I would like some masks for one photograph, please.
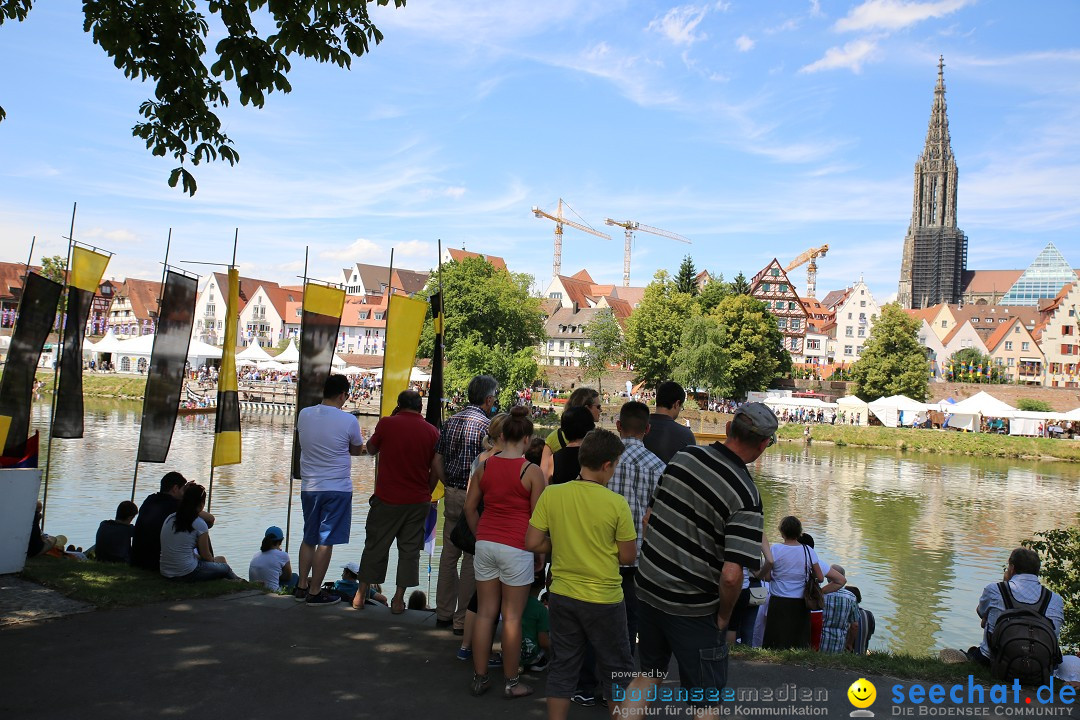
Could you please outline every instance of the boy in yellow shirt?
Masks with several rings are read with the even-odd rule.
[[[633,563],[637,553],[637,534],[626,498],[606,489],[625,446],[619,437],[609,430],[595,429],[587,434],[579,449],[580,476],[574,481],[545,488],[534,509],[525,540],[527,550],[551,554],[553,578],[549,594],[549,617],[552,657],[547,684],[548,720],[566,720],[587,641],[593,645],[601,678],[606,678],[609,698],[612,680],[627,686],[634,668],[628,640],[619,565]]]

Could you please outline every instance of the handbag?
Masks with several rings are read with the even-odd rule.
[[[812,565],[808,547],[804,545],[807,573],[803,595],[804,603],[808,610],[813,611],[823,610],[824,606],[824,598],[822,590],[816,579],[813,576]]]
[[[471,555],[475,554],[475,550],[476,538],[467,521],[466,515],[463,511],[457,521],[450,534],[450,541],[459,549],[463,552]]]
[[[754,607],[763,605],[768,601],[770,592],[768,587],[765,586],[749,587],[749,606]]]

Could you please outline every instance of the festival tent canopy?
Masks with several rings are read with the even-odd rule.
[[[261,369],[272,370],[281,370],[285,369],[286,365],[275,360],[265,360],[257,363],[257,367]]]
[[[247,360],[256,362],[272,360],[272,358],[254,339],[249,346],[235,356],[238,361]]]
[[[1080,421],[1080,408],[1078,408],[1065,413],[1064,418],[1069,421]]]
[[[1017,410],[1010,420],[1010,435],[1035,436],[1045,436],[1054,427],[1058,427],[1058,423],[1069,420],[1068,413],[1056,412],[1023,411]]]
[[[410,382],[426,382],[430,381],[431,376],[423,371],[416,367],[413,367],[410,373]]]
[[[869,410],[887,427],[910,426],[925,420],[926,411],[935,408],[902,395],[895,395],[879,399],[868,403]]]
[[[837,403],[828,403],[816,398],[778,397],[780,398],[768,398],[763,402],[770,407],[791,407],[813,409],[837,409]]]
[[[353,366],[349,366],[344,369],[341,373],[347,376],[354,376],[362,374],[366,371],[359,367]]]
[[[331,365],[336,368],[343,368],[347,366],[347,362],[341,357],[335,353],[333,357]]]
[[[220,359],[222,356],[222,349],[208,344],[194,338],[192,338],[189,344],[188,351],[188,358],[197,358]]]
[[[84,352],[105,353],[117,353],[122,351],[121,345],[121,341],[117,338],[113,329],[109,328],[105,336],[100,340],[96,342],[92,342],[88,341],[84,343]]]
[[[151,357],[155,335],[143,335],[129,339],[119,341],[120,350],[118,351],[120,355],[141,356]]]
[[[973,396],[954,404],[941,404],[942,411],[949,414],[948,427],[971,431],[979,431],[982,417],[999,418],[1012,418],[1018,410],[983,391]]]
[[[275,361],[282,363],[299,363],[300,357],[299,351],[294,341],[290,339],[288,346],[279,354],[273,358]]]
[[[843,410],[849,418],[853,414],[859,417],[859,424],[867,424],[869,413],[869,404],[855,396],[845,396],[837,399],[836,404],[839,410]]]

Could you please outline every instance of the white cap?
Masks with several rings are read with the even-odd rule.
[[[344,565],[343,569],[349,570],[351,572],[358,575],[359,571],[359,564],[356,562],[349,562]]]
[[[1075,655],[1067,655],[1063,657],[1063,661],[1054,672],[1054,676],[1066,682],[1080,682],[1080,658]]]

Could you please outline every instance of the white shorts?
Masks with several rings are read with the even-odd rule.
[[[506,586],[520,586],[531,585],[534,578],[534,557],[533,553],[503,544],[490,541],[481,541],[477,540],[473,562],[474,574],[477,581],[499,580]]]

